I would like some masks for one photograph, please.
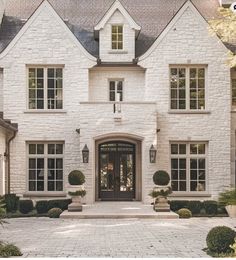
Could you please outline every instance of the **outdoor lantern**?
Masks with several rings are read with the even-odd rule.
[[[89,161],[89,150],[86,144],[85,145],[82,151],[83,161],[83,163],[88,163]]]
[[[149,151],[150,159],[150,163],[155,163],[156,161],[156,155],[157,151],[152,144],[151,147]]]

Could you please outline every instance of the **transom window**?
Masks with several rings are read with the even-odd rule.
[[[28,187],[29,191],[63,191],[63,143],[29,143],[28,146]]]
[[[112,25],[112,49],[115,50],[122,50],[123,48],[123,26],[121,25]]]
[[[170,89],[171,103],[170,105],[171,109],[183,110],[187,109],[194,110],[200,110],[205,109],[205,67],[170,67]]]
[[[195,192],[206,191],[206,143],[171,143],[171,183],[173,191],[180,191],[184,192],[188,191],[191,192]]]
[[[109,101],[116,101],[118,102],[123,101],[123,81],[121,80],[113,80],[109,81]]]
[[[232,78],[231,80],[232,90],[232,106],[236,107],[236,78]]]
[[[63,69],[61,68],[43,67],[41,68],[28,68],[28,87],[29,95],[28,93],[29,98],[28,103],[29,109],[63,109]]]

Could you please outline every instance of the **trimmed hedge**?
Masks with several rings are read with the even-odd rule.
[[[224,214],[226,213],[225,209],[220,206],[217,202],[212,200],[204,201],[203,202],[195,200],[196,201],[180,200],[171,200],[173,201],[169,201],[171,210],[175,212],[176,212],[180,209],[185,208],[189,209],[192,213],[193,215],[204,214],[202,213],[203,211],[206,215],[210,215],[213,216],[219,214],[217,213]]]
[[[15,195],[17,194],[5,194],[4,197],[4,201],[7,213],[8,212],[14,212],[18,209],[19,201],[19,197]]]
[[[85,183],[85,178],[84,174],[80,171],[79,170],[75,170],[71,172],[70,172],[68,176],[68,181],[70,185],[81,185]]]
[[[218,211],[218,205],[217,201],[209,200],[208,201],[204,201],[203,204],[203,208],[205,208],[206,212],[206,214],[211,215],[217,215]]]
[[[19,210],[21,213],[26,214],[33,210],[34,206],[33,208],[33,201],[31,200],[19,200]]]
[[[209,251],[213,253],[227,253],[233,251],[230,249],[230,245],[234,243],[234,239],[236,236],[236,232],[232,229],[228,227],[224,226],[219,226],[212,228],[208,234],[206,240],[208,248]]]
[[[36,204],[35,209],[36,207],[37,213],[41,214],[49,212],[48,211],[48,201],[44,200],[40,201],[37,201]]]
[[[60,208],[62,210],[66,210],[68,209],[68,205],[73,201],[70,199],[66,199],[62,200],[50,200],[48,201],[48,205],[47,210],[49,210],[53,208]]]

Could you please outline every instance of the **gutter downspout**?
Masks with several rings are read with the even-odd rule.
[[[7,165],[7,187],[6,194],[10,194],[10,145],[11,141],[15,138],[17,131],[14,131],[12,137],[6,141],[6,149]]]

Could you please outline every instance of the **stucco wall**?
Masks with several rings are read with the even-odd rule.
[[[230,165],[230,125],[231,119],[230,112],[231,108],[230,93],[230,71],[226,64],[226,56],[227,50],[216,38],[209,36],[207,25],[199,15],[189,7],[182,15],[155,49],[146,59],[142,60],[139,64],[147,69],[146,74],[146,100],[156,100],[158,113],[157,124],[161,131],[159,132],[157,141],[158,145],[158,168],[170,171],[170,158],[169,141],[197,141],[199,140],[208,142],[208,193],[216,197],[219,191],[229,186],[231,182]],[[171,113],[169,110],[169,64],[200,64],[207,65],[206,96],[206,113]]]
[[[135,57],[135,33],[134,29],[131,28],[128,22],[122,14],[121,14],[119,10],[118,9],[108,21],[104,27],[104,28],[100,30],[99,35],[99,43],[100,41],[99,50],[99,55],[100,59],[104,62],[132,62],[132,61]],[[123,25],[123,48],[122,52],[121,50],[115,51],[117,50],[112,50],[111,45],[111,27],[113,24],[116,25]],[[121,53],[116,53],[119,52]]]

